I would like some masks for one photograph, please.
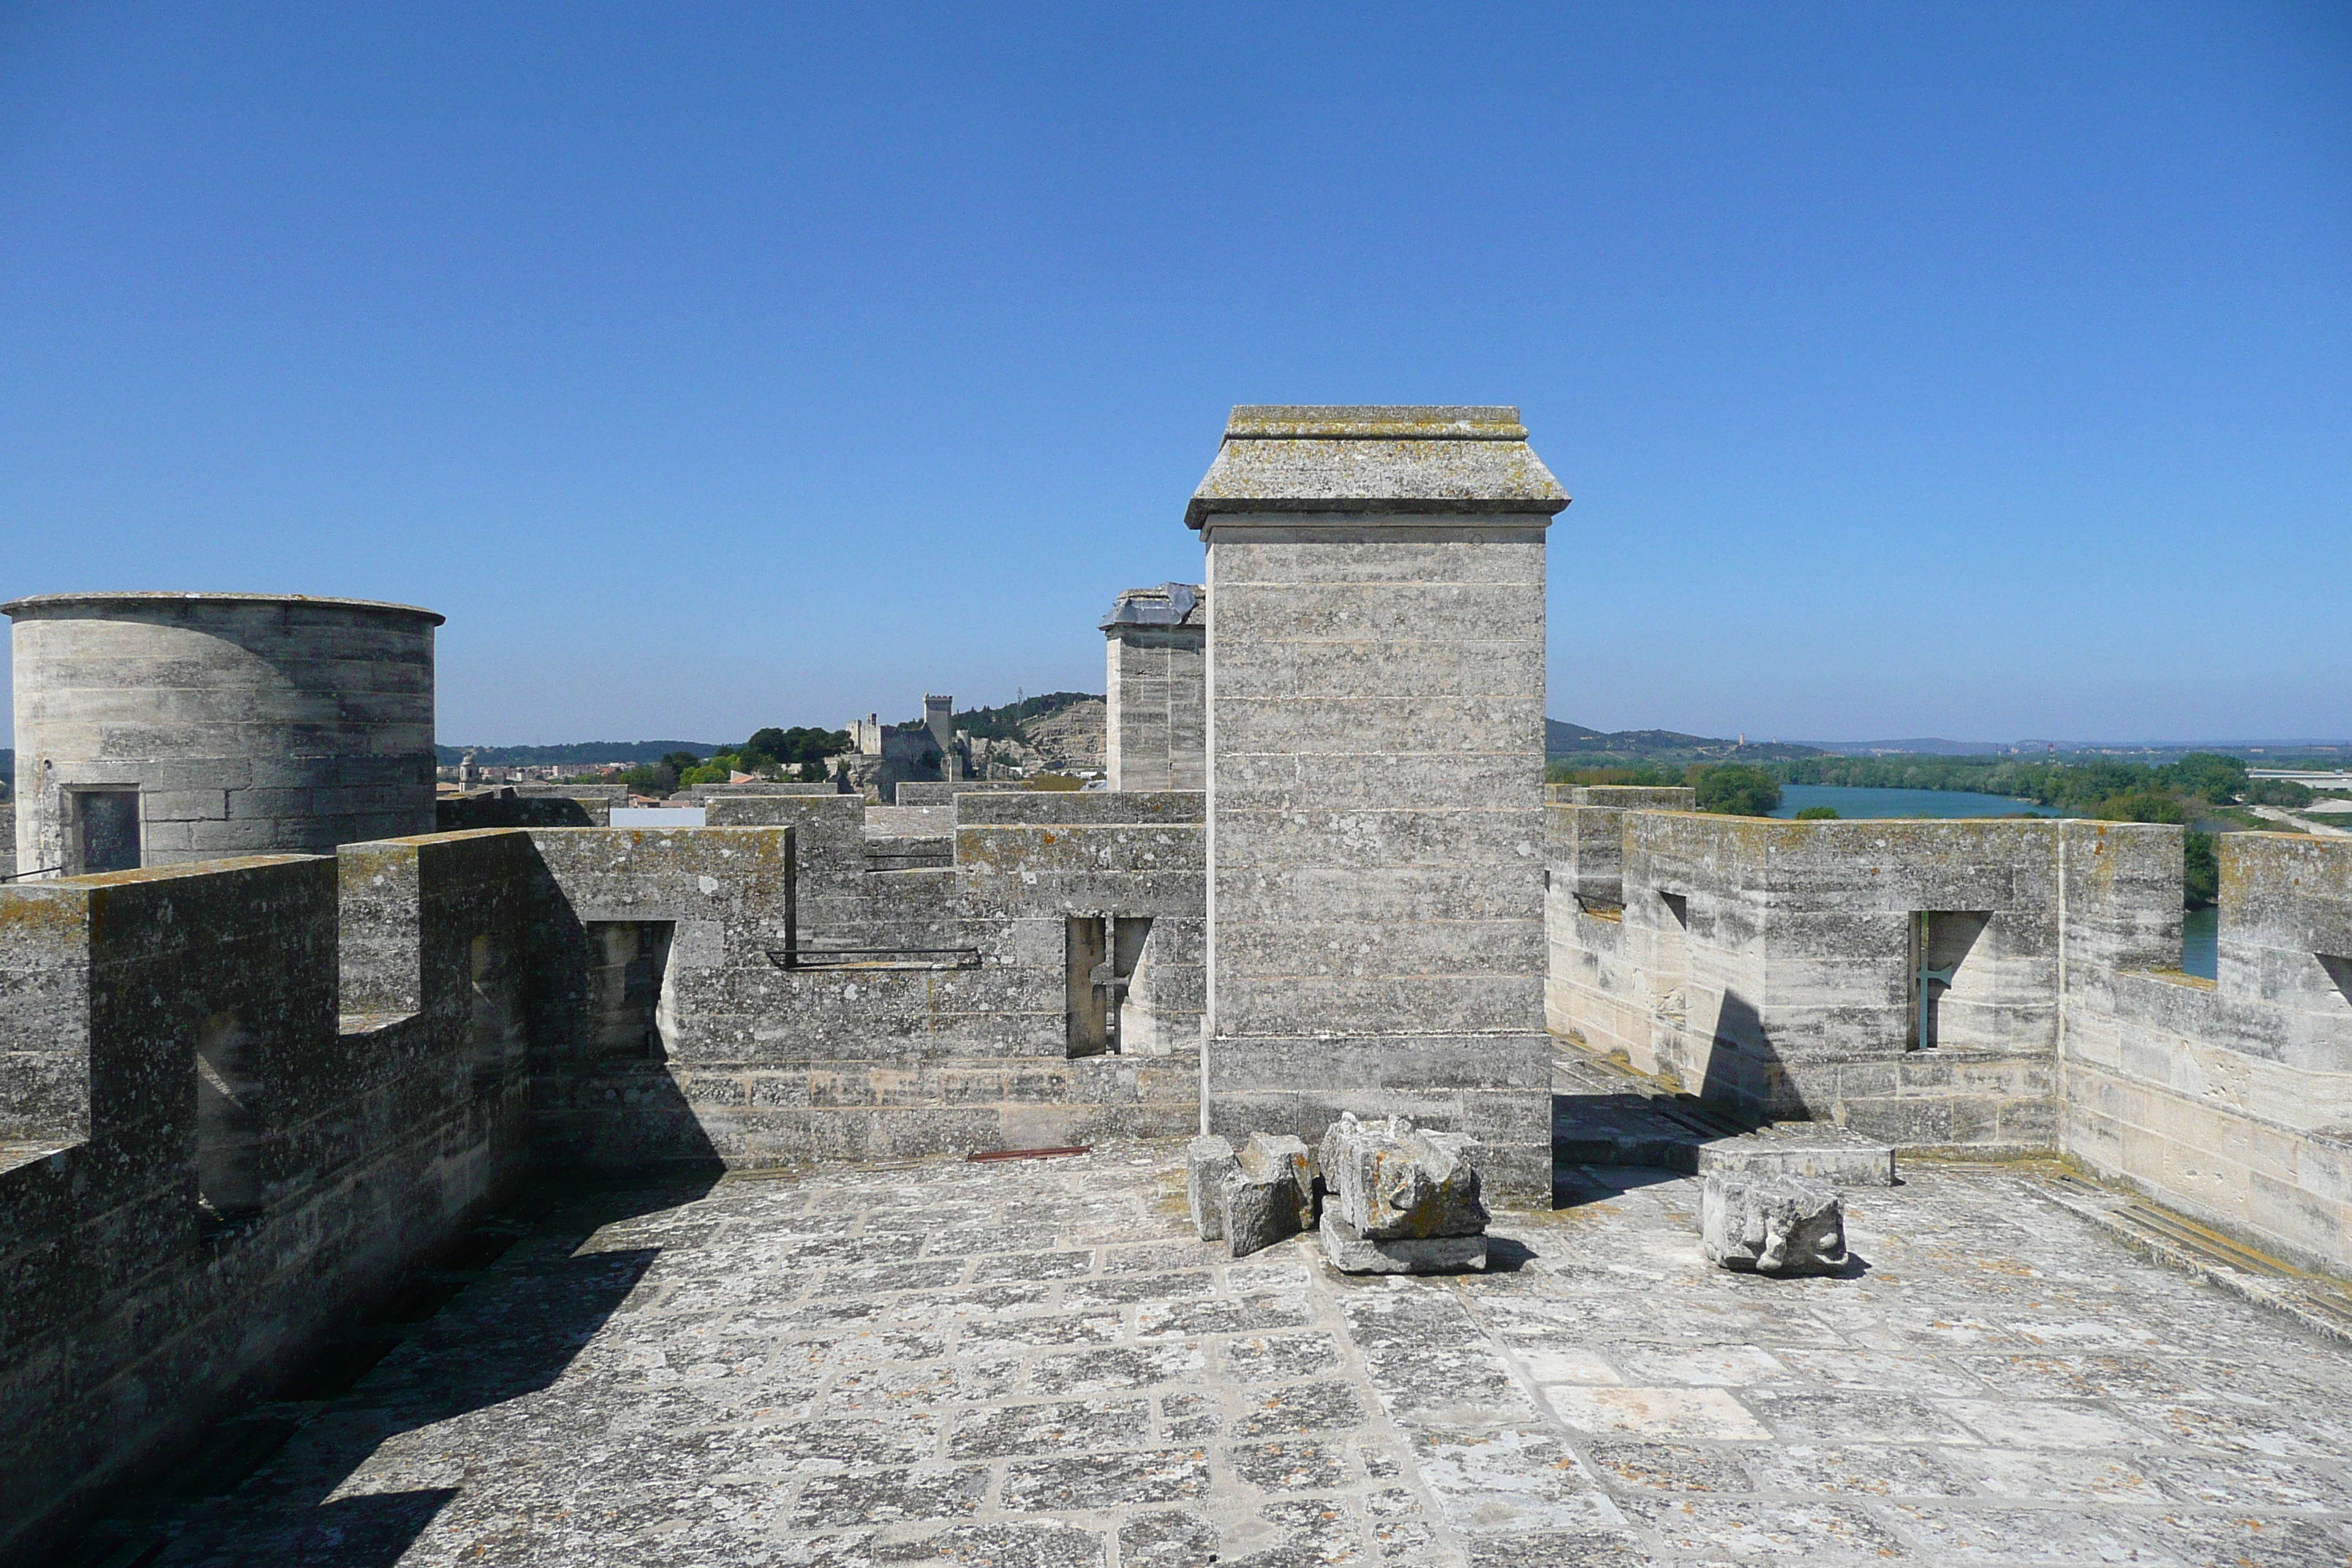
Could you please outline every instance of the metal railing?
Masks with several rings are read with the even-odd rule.
[[[982,966],[980,951],[973,947],[949,948],[886,948],[767,949],[767,956],[775,966],[789,971],[860,971],[974,969]]]

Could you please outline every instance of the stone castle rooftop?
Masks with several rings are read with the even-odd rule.
[[[544,1194],[537,1218],[479,1234],[506,1247],[432,1315],[386,1326],[397,1345],[350,1388],[260,1408],[222,1429],[206,1459],[292,1436],[236,1490],[168,1505],[100,1540],[169,1540],[160,1563],[955,1564],[977,1568],[1299,1568],[1327,1563],[1524,1568],[1654,1563],[2325,1563],[2352,1556],[2352,1430],[2342,1344],[2133,1252],[2086,1217],[2077,1184],[2048,1168],[1915,1163],[1901,1186],[1847,1192],[1853,1261],[1843,1278],[1777,1280],[1716,1270],[1697,1250],[1696,1181],[1652,1170],[1562,1165],[1555,1212],[1497,1214],[1496,1268],[1486,1276],[1351,1278],[1330,1271],[1305,1238],[1238,1261],[1192,1237],[1183,1211],[1180,1145],[1142,1142],[1073,1158],[982,1163],[940,1161],[733,1177],[685,1188]]]

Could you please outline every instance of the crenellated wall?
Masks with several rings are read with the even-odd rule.
[[[356,847],[352,859],[272,856],[0,888],[0,1043],[8,1087],[0,1155],[0,1558],[16,1560],[74,1521],[106,1488],[185,1443],[207,1415],[287,1373],[310,1347],[448,1242],[475,1211],[520,1177],[529,1153],[525,1066],[519,1053],[486,1050],[468,964],[478,938],[511,945],[520,940],[518,834]],[[339,1016],[339,988],[369,1010]],[[339,924],[363,933],[340,952]]]
[[[588,929],[623,921],[668,922],[664,1027],[653,1049],[631,1057],[598,1044],[580,999],[551,1001],[537,1077],[541,1144],[549,1158],[606,1169],[658,1160],[751,1164],[1052,1145],[1192,1131],[1198,1121],[1194,1063],[1201,1003],[1201,797],[1196,795],[1006,791],[958,795],[951,862],[905,870],[896,850],[866,837],[866,802],[856,795],[750,797],[710,804],[711,827],[659,832],[533,831],[553,889],[547,934],[556,994],[584,969]],[[1103,917],[1149,924],[1128,967],[1143,977],[1123,1049],[1072,1052],[1070,922]],[[798,842],[793,933],[781,921],[773,856]],[[772,954],[797,952],[789,969]]]
[[[1552,1029],[1759,1117],[1827,1119],[1908,1149],[2011,1154],[2056,1151],[2287,1255],[2339,1271],[2352,1264],[2347,1166],[2352,1136],[2352,841],[2284,835],[2226,834],[2217,841],[2222,869],[2219,982],[2182,973],[2182,829],[2077,820],[1781,821],[1580,804],[1581,793],[1548,808],[1548,1017]]]
[[[1198,1121],[1202,818],[1199,795],[1001,792],[960,797],[949,864],[909,870],[854,795],[752,796],[712,802],[719,825],[694,829],[489,828],[344,846],[335,858],[269,857],[0,888],[0,1559],[29,1552],[233,1400],[270,1388],[331,1332],[433,1257],[531,1166],[638,1172],[1040,1146],[1192,1131]]]
[[[2352,1263],[2352,839],[2234,833],[2216,839],[2221,877],[2218,979],[2200,982],[2178,971],[2178,914],[2179,862],[2170,845],[2121,837],[2111,828],[2104,844],[2074,840],[2069,869],[2070,914],[2063,1059],[2064,1150],[2095,1170],[2127,1179],[2184,1212],[2249,1237],[2300,1262],[2342,1272]],[[2073,919],[2077,903],[2093,917]]]

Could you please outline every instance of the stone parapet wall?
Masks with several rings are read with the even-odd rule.
[[[2053,1121],[2057,920],[2055,826],[2029,821],[1796,822],[1557,804],[1548,806],[1549,1026],[1755,1115],[1831,1119],[1905,1145],[2021,1151],[2046,1144]],[[1924,911],[1972,926],[1932,1015],[1936,1049],[1916,1047],[1916,920]]]
[[[1755,1116],[1825,1118],[1904,1148],[2005,1154],[2060,1152],[2287,1256],[2341,1271],[2352,1263],[2352,1195],[2345,1163],[2352,1115],[2352,842],[2288,835],[2223,835],[2219,982],[2181,973],[2182,829],[2093,821],[1785,822],[1554,803],[1549,809],[1547,1017],[1551,1029]],[[1922,966],[1950,975],[1933,999],[1930,1045],[1920,1046],[1916,975]]]
[[[358,874],[331,858],[276,857],[19,885],[0,890],[0,966],[11,1094],[0,1184],[0,1557],[22,1561],[76,1523],[104,1490],[185,1443],[205,1419],[250,1392],[267,1392],[329,1333],[446,1244],[478,1209],[520,1177],[529,1147],[524,1066],[512,1033],[487,1027],[474,981],[475,942],[519,942],[517,844],[492,837],[412,849],[374,845]],[[345,966],[339,956],[339,904],[381,927]],[[405,1006],[339,1018],[339,971],[351,992]],[[395,934],[403,900],[432,911],[414,944]],[[37,1097],[20,1092],[36,1049]]]
[[[2063,1147],[2097,1173],[2126,1180],[2177,1209],[2250,1237],[2293,1259],[2341,1272],[2352,1264],[2352,841],[2289,835],[2226,834],[2216,840],[2221,877],[2218,980],[2196,982],[2167,959],[2164,891],[2178,908],[2177,829],[2084,826],[2070,843],[2070,889],[2079,889],[2095,918],[2070,931],[2063,1055]],[[2153,882],[2156,897],[2129,897]],[[2103,961],[2120,953],[2128,967]]]
[[[861,797],[773,797],[712,804],[713,816],[759,816],[768,826],[613,833],[537,833],[553,897],[546,931],[551,1015],[534,1037],[546,1042],[535,1081],[542,1154],[552,1161],[604,1169],[666,1163],[751,1165],[1046,1145],[1192,1131],[1198,1122],[1195,1048],[1201,1008],[1202,803],[1198,795],[1009,791],[960,794],[951,865],[914,870],[871,868]],[[622,920],[671,924],[659,1055],[599,1056],[583,1022],[586,927]],[[1070,1058],[1068,921],[1105,915],[1150,923],[1144,1026],[1120,1055]],[[783,920],[783,856],[795,887],[790,931]],[[769,955],[790,947],[813,966],[783,968]],[[864,956],[834,964],[824,955],[846,949]]]

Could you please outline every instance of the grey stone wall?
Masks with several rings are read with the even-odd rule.
[[[1556,804],[1549,808],[1549,1026],[1759,1116],[1828,1118],[1903,1146],[2029,1152],[2054,1141],[2058,826],[2032,820],[1795,822]],[[1960,952],[1930,955],[1953,973],[1930,1006],[1931,1049],[1918,1046],[1916,982],[1920,916],[1932,915],[1938,947],[1966,940]]]
[[[1558,804],[1550,807],[1548,1015],[1553,1030],[1759,1116],[1826,1118],[1904,1147],[2008,1154],[2060,1152],[2276,1254],[2338,1271],[2352,1264],[2352,841],[2287,835],[2222,835],[2220,978],[2205,982],[2181,973],[2182,829],[2087,821],[1784,822]],[[1933,1007],[1931,1044],[1918,1042],[1916,974],[1922,964],[1951,973]],[[1953,919],[1921,932],[1922,911]]]
[[[2352,840],[2290,835],[2233,834],[2221,836],[2220,959],[2216,982],[2191,978],[2179,971],[2179,828],[2078,823],[2067,835],[2068,936],[2063,1068],[2064,1090],[2063,1149],[2097,1173],[2129,1181],[2168,1205],[2304,1264],[2342,1272],[2352,1267]]]
[[[866,801],[856,796],[751,797],[712,803],[708,828],[639,832],[535,832],[551,886],[537,1079],[541,1149],[551,1161],[604,1169],[658,1163],[750,1165],[1058,1144],[1191,1131],[1199,1118],[1193,1045],[1201,1009],[1202,810],[1198,795],[980,791],[958,795],[951,861],[907,870],[865,831]],[[1136,1032],[1119,1054],[1072,1058],[1068,1017],[1068,922],[1101,917],[1151,921]],[[659,1049],[617,1058],[600,1048],[586,994],[588,928],[625,921],[669,924]],[[781,968],[769,954],[788,948],[806,953],[806,967]],[[792,866],[793,931],[782,920],[786,864]]]
[[[1207,542],[1209,759],[1209,1025],[1202,1060],[1209,1131],[1234,1135],[1265,1130],[1317,1138],[1339,1110],[1395,1114],[1477,1136],[1487,1147],[1490,1191],[1523,1202],[1550,1191],[1549,1047],[1542,1033],[1545,528],[1566,501],[1508,409],[1242,409],[1187,515]]]
[[[617,801],[606,795],[526,795],[517,792],[494,790],[437,796],[435,802],[435,831],[446,833],[488,828],[523,828],[538,826],[609,826],[614,805],[625,805],[625,795]]]
[[[13,617],[14,687],[18,784],[17,859],[22,869],[84,870],[68,819],[89,785],[135,789],[139,865],[160,866],[262,852],[331,853],[339,843],[431,831],[434,826],[434,628],[443,618],[431,611],[358,601],[230,595],[69,594],[18,600],[1,607]]]
[[[250,1391],[268,1392],[335,1323],[387,1293],[398,1275],[429,1258],[524,1168],[528,1130],[522,1060],[488,1055],[471,969],[477,939],[519,942],[515,837],[383,850],[354,869],[326,858],[269,857],[17,885],[0,890],[0,978],[9,1126],[0,1166],[0,1559],[25,1561],[75,1523],[107,1487],[188,1441],[205,1419]],[[339,904],[352,923],[401,925],[403,904],[430,910],[418,937],[383,936],[339,963]],[[340,983],[388,1009],[338,1019]]]

